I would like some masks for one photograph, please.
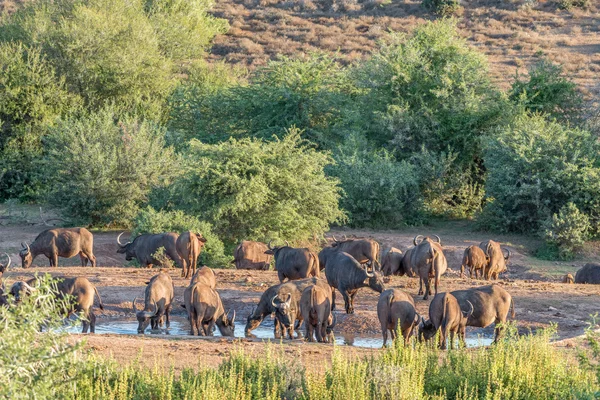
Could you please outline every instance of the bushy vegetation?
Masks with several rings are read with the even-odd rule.
[[[460,0],[422,0],[422,5],[427,9],[432,11],[441,16],[450,16],[457,12],[460,8]]]
[[[589,218],[579,210],[575,204],[568,202],[565,206],[561,207],[558,214],[554,214],[544,225],[544,235],[547,242],[558,249],[560,258],[565,259],[569,259],[573,257],[575,251],[582,248],[585,242],[589,237],[590,225]]]
[[[225,256],[224,245],[220,239],[213,231],[213,227],[208,223],[200,220],[195,216],[185,214],[182,210],[168,211],[157,211],[150,206],[141,210],[134,219],[132,237],[147,233],[153,233],[174,232],[181,233],[187,231],[191,231],[197,233],[201,233],[207,240],[204,246],[198,262],[201,265],[207,265],[213,268],[228,267],[230,259]]]

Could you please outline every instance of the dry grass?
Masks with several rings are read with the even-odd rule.
[[[228,19],[232,27],[229,33],[216,39],[212,54],[213,59],[221,59],[254,67],[261,65],[280,54],[288,55],[319,50],[337,52],[347,62],[358,60],[368,55],[378,40],[389,30],[405,32],[412,30],[416,25],[436,18],[420,6],[420,0],[220,0],[215,7],[215,15]],[[559,10],[556,0],[512,0],[500,2],[496,0],[468,0],[458,18],[461,35],[488,56],[493,77],[501,86],[508,86],[517,68],[522,69],[543,55],[563,64],[566,70],[587,93],[599,93],[598,71],[600,63],[600,4],[593,2],[589,9]]]

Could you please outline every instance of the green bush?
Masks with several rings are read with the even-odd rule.
[[[577,89],[577,85],[564,76],[562,66],[554,64],[550,61],[545,59],[533,65],[530,69],[527,80],[521,80],[519,75],[517,75],[510,91],[510,99],[521,105],[527,110],[533,112],[545,113],[562,121],[576,122],[580,122],[583,105],[583,98],[581,94]]]
[[[575,251],[581,248],[589,237],[590,225],[589,219],[585,214],[581,213],[575,204],[569,202],[559,210],[559,214],[554,214],[544,225],[544,236],[547,242],[555,246],[559,249],[559,257],[562,259],[571,259]]]
[[[46,126],[51,125],[62,115],[77,107],[78,99],[67,92],[62,79],[56,77],[54,70],[37,49],[28,48],[20,44],[0,43],[0,90],[2,97],[0,104],[0,201],[13,197],[29,200],[36,198],[40,190],[40,183],[37,177],[37,167],[35,163],[41,153],[41,137]]]
[[[151,123],[129,119],[116,122],[117,118],[109,109],[96,114],[91,114],[84,118],[63,120],[51,129],[45,141],[46,152],[42,164],[46,182],[49,182],[47,201],[64,211],[64,216],[82,224],[130,226],[139,209],[146,201],[151,190],[169,182],[170,178],[179,171],[172,166],[178,164],[171,148],[164,148],[164,131]]]
[[[570,10],[576,7],[579,8],[587,9],[589,8],[591,4],[591,0],[558,0],[557,3],[560,9]]]
[[[339,208],[340,191],[337,179],[326,177],[323,169],[332,163],[331,155],[315,151],[307,142],[301,140],[299,129],[291,129],[283,139],[270,142],[248,139],[237,140],[233,139],[220,144],[212,145],[193,140],[186,155],[188,162],[187,168],[174,184],[169,197],[173,207],[211,223],[221,239],[229,244],[245,240],[262,240],[279,237],[289,240],[297,240],[323,234],[333,222],[343,221],[345,215]]]
[[[457,12],[460,8],[460,4],[459,0],[422,0],[422,5],[427,9],[432,11],[441,16],[450,16]]]
[[[484,158],[487,171],[486,192],[489,202],[480,218],[482,224],[493,230],[538,233],[542,223],[550,218],[569,202],[574,203],[580,211],[590,219],[592,233],[599,232],[600,200],[596,194],[600,191],[600,144],[595,136],[584,130],[566,127],[558,123],[549,121],[544,116],[522,114],[506,126],[497,128],[484,141],[485,151]]]
[[[55,297],[56,284],[49,275],[40,278],[38,287],[31,295],[23,297],[21,302],[17,306],[13,301],[12,295],[8,297],[9,306],[0,306],[0,330],[2,338],[0,342],[0,399],[42,399],[61,398],[61,392],[66,388],[72,389],[82,374],[80,355],[81,343],[67,343],[65,331],[61,330],[64,310],[72,300],[68,297],[57,301]],[[40,334],[40,329],[43,325],[45,333]]]
[[[199,265],[207,265],[213,268],[222,268],[230,266],[230,259],[225,256],[225,251],[223,243],[216,234],[213,233],[213,228],[209,223],[201,221],[197,217],[185,214],[183,211],[157,211],[149,206],[139,212],[134,221],[133,226],[132,237],[147,233],[152,233],[175,232],[179,233],[189,231],[200,233],[207,239],[199,259]]]

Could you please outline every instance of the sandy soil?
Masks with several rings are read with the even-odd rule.
[[[497,282],[514,296],[517,326],[522,334],[555,323],[558,327],[558,339],[570,339],[582,334],[589,320],[589,316],[599,311],[600,285],[570,285],[558,283],[556,278],[535,274],[524,264],[529,258],[521,252],[519,244],[510,245],[514,255],[507,274]],[[31,276],[36,272],[48,272],[53,275],[84,276],[97,286],[105,306],[105,312],[97,311],[99,325],[115,317],[135,320],[131,305],[132,298],[142,296],[146,283],[158,270],[124,267],[124,257],[116,253],[116,232],[95,233],[94,250],[100,267],[94,269],[77,266],[79,259],[59,260],[61,267],[49,268],[45,257],[36,258],[33,268],[24,270],[18,265],[5,274],[6,285]],[[153,366],[156,361],[172,363],[176,369],[201,365],[217,365],[232,349],[243,348],[251,353],[263,356],[266,344],[260,341],[245,339],[231,341],[220,338],[206,339],[179,337],[162,337],[110,335],[86,336],[87,347],[98,354],[111,355],[118,361],[129,361],[140,357],[143,362]],[[274,271],[243,271],[216,269],[217,287],[226,308],[235,308],[239,319],[245,320],[265,289],[279,282]],[[376,313],[378,294],[368,289],[361,289],[356,300],[356,312],[352,315],[343,314],[343,300],[337,295],[338,314],[336,332],[350,334],[381,335]],[[466,232],[458,232],[451,237],[444,237],[444,250],[451,268],[441,280],[440,291],[450,291],[488,283],[459,277],[458,271],[464,248],[485,238]],[[286,355],[300,358],[318,370],[327,364],[322,360],[329,360],[333,347],[328,345],[310,344],[295,340],[285,341],[281,349]],[[0,251],[7,251],[13,258],[13,262],[20,264],[18,256],[19,242],[24,241],[30,242],[43,229],[39,226],[0,226]],[[375,237],[383,247],[393,245],[402,249],[409,248],[414,232],[371,232],[351,231],[358,235]],[[428,302],[417,296],[418,279],[394,276],[387,286],[401,288],[413,295],[420,314],[427,315]],[[184,316],[184,309],[178,306],[183,302],[183,291],[188,282],[181,278],[179,270],[169,270],[175,286],[175,301],[174,314]],[[344,351],[358,356],[379,351],[343,346]],[[492,334],[493,327],[483,330],[471,330],[468,334]],[[571,266],[574,272],[580,265]],[[73,335],[78,340],[83,335]]]

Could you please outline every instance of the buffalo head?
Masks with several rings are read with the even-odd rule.
[[[117,251],[118,254],[125,254],[126,256],[126,260],[129,261],[135,258],[136,257],[135,250],[133,244],[134,243],[130,241],[126,243],[125,244],[121,243],[120,238],[125,232],[123,232],[118,235],[117,240],[118,246],[119,244],[119,248]]]
[[[255,308],[251,314],[247,317],[247,322],[245,328],[245,336],[248,337],[254,336],[250,332],[255,329],[259,326],[263,319],[263,318],[262,314],[256,314],[256,306]]]
[[[150,323],[151,319],[157,315],[159,310],[155,302],[153,302],[153,311],[143,311],[145,310],[138,311],[136,307],[136,302],[137,298],[134,298],[132,305],[133,312],[136,313],[136,317],[138,321],[138,333],[142,335]]]
[[[286,239],[286,242],[285,240],[286,246],[281,246],[273,247],[271,246],[272,240],[270,240],[268,244],[268,250],[264,252],[264,254],[273,255],[275,255],[278,251],[284,247],[289,247],[289,243]]]
[[[277,316],[280,321],[283,325],[287,327],[291,326],[294,320],[293,311],[291,307],[292,294],[288,292],[286,300],[282,299],[279,294],[273,297],[271,301],[271,304],[275,310]]]
[[[3,253],[6,257],[8,260],[7,264],[4,264],[0,263],[0,278],[1,278],[4,272],[9,268],[11,264],[11,260],[10,256],[6,253]]]
[[[30,246],[25,243],[21,243],[22,248],[19,253],[20,258],[21,256],[22,263],[22,267],[24,268],[28,268],[32,263],[33,258],[32,256]]]
[[[235,309],[231,318],[229,318],[229,314],[231,310],[224,314],[223,315],[220,325],[219,323],[219,332],[220,330],[222,336],[234,337],[235,323],[236,311],[235,313]]]
[[[16,281],[12,286],[9,293],[13,296],[16,303],[20,303],[22,301],[23,297],[29,295],[37,289],[31,286],[27,282],[21,281]]]
[[[385,287],[382,276],[379,272],[369,272],[365,266],[366,278],[364,284],[368,286],[376,292],[381,293],[385,290]]]
[[[413,242],[414,246],[416,246],[425,240],[433,240],[429,237],[425,237],[422,235],[418,235],[414,237]],[[435,235],[432,236],[436,239],[436,242],[441,245],[441,240],[439,236]]]

